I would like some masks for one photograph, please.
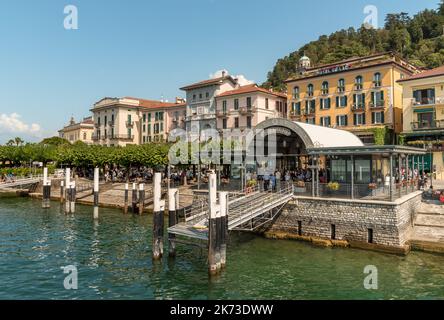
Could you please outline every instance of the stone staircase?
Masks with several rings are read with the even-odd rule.
[[[444,253],[444,206],[432,204],[423,204],[416,213],[414,223],[413,233],[410,242],[413,249],[417,249],[427,251]]]

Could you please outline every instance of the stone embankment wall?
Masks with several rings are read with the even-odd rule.
[[[296,197],[286,206],[265,235],[272,238],[288,238],[305,240],[326,245],[347,245],[391,252],[402,253],[408,252],[408,242],[412,235],[414,214],[421,202],[421,192],[416,192],[392,202],[337,199],[327,199],[303,197]]]

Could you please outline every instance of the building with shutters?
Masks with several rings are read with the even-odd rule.
[[[288,99],[288,115],[290,119],[317,125],[343,129],[353,132],[366,144],[394,144],[403,128],[402,117],[402,87],[397,81],[419,73],[419,69],[394,53],[390,52],[363,57],[348,59],[332,64],[312,66],[309,58],[305,56],[300,59],[297,74],[286,80]]]

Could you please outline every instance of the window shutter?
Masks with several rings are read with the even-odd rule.
[[[384,118],[384,112],[381,112],[381,121],[383,125],[385,123]]]
[[[375,124],[375,112],[370,113],[372,114],[372,124]]]
[[[362,105],[366,106],[365,105],[365,93],[363,93],[362,96]]]
[[[339,120],[339,116],[336,116],[336,125],[339,126],[340,125]]]
[[[331,98],[328,98],[328,107],[330,110],[331,104]]]
[[[346,114],[344,117],[345,122],[345,126],[349,125],[348,124],[348,117]]]
[[[356,97],[357,99],[356,94],[353,94],[353,104],[356,104],[356,99],[357,101]]]
[[[336,96],[336,107],[338,108],[340,106],[339,103],[339,96]]]
[[[346,96],[344,96],[344,101],[345,99],[344,103],[345,102],[344,104],[345,108],[348,104],[348,97]]]
[[[364,112],[362,115],[362,124],[365,125],[366,123],[366,115]]]
[[[383,102],[384,98],[384,91],[381,91],[380,94],[380,98]]]
[[[353,122],[355,126],[357,123],[357,114],[354,114],[353,117]]]

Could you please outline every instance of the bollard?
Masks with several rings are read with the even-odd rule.
[[[226,264],[227,238],[228,240],[228,193],[226,192],[220,192],[219,195],[219,200],[221,216],[221,233],[220,240],[221,238],[220,253],[220,258],[221,268],[224,268]]]
[[[99,168],[95,168],[94,171],[94,185],[93,189],[94,195],[94,209],[93,215],[94,219],[98,219],[99,217]]]
[[[142,182],[139,186],[139,215],[142,215],[144,211],[144,206],[145,196],[144,185]]]
[[[155,173],[154,177],[153,192],[154,197],[153,199],[154,203],[153,224],[153,244],[152,249],[153,259],[157,260],[161,258],[163,254],[163,228],[164,226],[163,215],[165,207],[165,201],[161,199],[161,173]]]
[[[60,183],[60,203],[63,203],[64,199],[64,183],[63,179]]]
[[[124,214],[127,214],[128,212],[129,195],[129,184],[127,183],[125,184],[124,199]]]
[[[169,218],[169,222],[168,226],[171,227],[177,224],[177,222],[176,213],[178,209],[179,195],[178,189],[169,189],[168,194],[168,199],[169,213],[168,211]],[[176,251],[175,234],[170,233],[168,234],[169,250],[169,255],[170,257],[174,257],[176,255]]]
[[[137,188],[136,183],[133,183],[132,186],[132,212],[134,215],[137,211]]]
[[[217,225],[217,210],[218,212],[217,197],[216,174],[212,173],[209,176],[209,210],[208,235],[208,252],[209,272],[209,276],[217,274],[218,270],[218,262],[220,266],[220,255],[217,251],[217,232],[218,234]]]

